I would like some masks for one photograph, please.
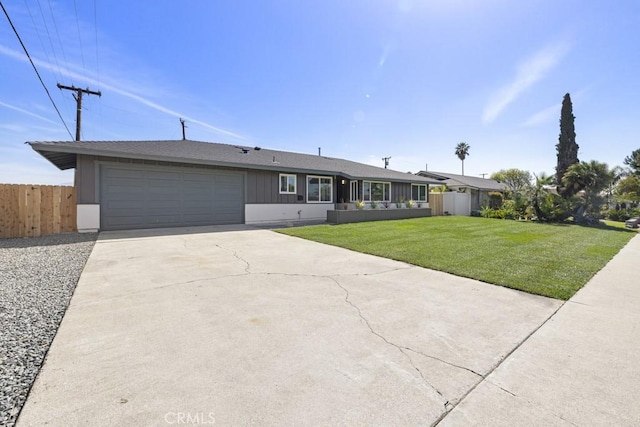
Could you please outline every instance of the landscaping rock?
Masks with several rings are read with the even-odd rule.
[[[97,238],[97,233],[83,234],[61,234],[32,238],[0,239],[0,426],[14,425],[63,317],[82,271]]]

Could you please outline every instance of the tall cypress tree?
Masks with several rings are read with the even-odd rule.
[[[572,194],[570,189],[563,188],[562,179],[567,170],[571,165],[579,162],[578,157],[578,146],[576,142],[576,137],[574,123],[575,118],[572,111],[572,104],[570,94],[566,93],[563,99],[561,111],[560,126],[559,142],[556,146],[557,152],[556,180],[560,193],[565,197],[571,196]]]

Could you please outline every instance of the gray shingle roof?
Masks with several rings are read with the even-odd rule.
[[[77,154],[141,159],[255,169],[338,175],[351,179],[368,179],[436,184],[437,180],[342,159],[261,148],[186,140],[171,140],[169,141],[103,141],[59,142],[28,142],[33,149],[49,160],[60,169],[75,168]]]
[[[417,173],[428,178],[441,180],[439,184],[445,184],[448,186],[464,186],[482,190],[493,191],[505,191],[505,185],[495,180],[478,177],[468,176],[448,173],[428,171],[421,171]]]

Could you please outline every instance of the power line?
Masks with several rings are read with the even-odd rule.
[[[9,23],[22,47],[34,70],[40,82],[52,104],[70,137],[73,139],[73,137],[62,116],[52,97],[38,71],[29,53],[7,12],[1,0],[0,1],[0,5]]]
[[[48,63],[52,63],[51,59],[50,59],[43,42],[39,31],[32,13],[31,12],[30,8],[27,2],[27,0],[23,0],[26,8],[31,19],[36,34],[40,42],[41,48],[42,46],[42,51]]]
[[[50,10],[51,17],[58,40],[58,41],[66,69],[67,73],[68,73],[70,69],[68,60],[67,59],[59,32],[56,20],[53,11],[50,0],[48,0],[49,12]]]
[[[54,60],[55,61],[58,73],[61,75],[61,68],[57,58],[56,52],[53,43],[51,35],[49,31],[45,16],[41,5],[40,0],[37,0],[38,6],[43,22],[52,51],[52,53]]]
[[[98,85],[101,85],[100,76],[100,69],[99,56],[98,45],[97,12],[97,0],[94,0],[94,28],[95,34],[96,56],[96,74]],[[99,103],[100,128],[101,132],[103,128],[102,117],[102,103]]]
[[[86,68],[84,58],[83,48],[82,44],[80,26],[78,15],[77,4],[76,0],[74,0],[74,5],[75,13],[79,42],[81,57],[83,68],[84,69],[86,73]]]
[[[38,7],[47,36],[52,53],[53,58],[56,65],[56,70],[60,81],[64,80],[63,79],[62,74],[63,70],[58,60],[52,37],[51,36],[43,8],[40,0],[36,0]],[[69,106],[68,100],[64,99],[66,105],[68,109]],[[69,68],[67,63],[67,76]],[[54,14],[51,12],[52,16]]]

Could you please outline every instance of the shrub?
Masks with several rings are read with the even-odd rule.
[[[514,200],[505,200],[502,205],[501,209],[498,210],[501,211],[501,214],[504,219],[515,219],[519,216],[517,211],[516,208],[516,204]]]
[[[484,218],[491,218],[493,214],[493,209],[488,206],[484,205],[479,212],[480,216]]]
[[[607,211],[605,213],[606,218],[613,221],[625,221],[632,218],[640,216],[640,210],[636,208],[622,208],[620,209],[610,209]]]
[[[497,192],[490,192],[488,193],[489,197],[489,206],[493,209],[500,209],[503,203],[504,197],[503,193]]]
[[[356,207],[356,209],[360,210],[364,209],[365,205],[364,201],[360,200],[358,200],[355,205]]]

